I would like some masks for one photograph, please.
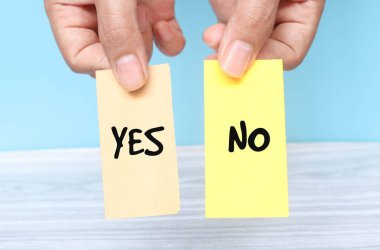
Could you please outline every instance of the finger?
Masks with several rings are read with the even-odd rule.
[[[98,21],[99,37],[114,73],[120,84],[128,91],[132,91],[141,88],[145,83],[148,77],[148,57],[146,53],[144,39],[140,32],[139,24],[137,13],[137,5],[136,0],[115,0],[111,1],[105,0],[96,0],[95,4],[97,11]]]
[[[227,0],[229,1],[223,0],[209,0],[210,3],[212,8],[214,11],[217,17],[219,22],[225,23],[229,20],[235,9],[236,3],[237,5],[238,0]]]
[[[294,1],[287,4],[281,4],[281,10],[278,14],[279,23],[274,30],[271,36],[263,48],[260,52],[259,57],[261,59],[265,59],[282,58],[284,63],[284,69],[289,70],[293,69],[301,63],[305,57],[314,39],[324,6],[324,0],[318,0],[316,1]]]
[[[147,14],[145,8],[141,6],[137,6],[137,14],[139,29],[144,41],[144,45],[146,53],[148,60],[149,61],[152,55],[153,49],[153,37],[152,26],[150,22]]]
[[[206,57],[206,60],[216,60],[217,58],[217,54],[215,53],[212,54]]]
[[[225,29],[225,25],[221,23],[220,23],[213,25],[206,29],[203,34],[203,39],[206,44],[211,48],[215,50],[217,50],[219,46],[221,40]]]
[[[238,1],[238,2],[235,10],[227,24],[220,45],[218,52],[218,59],[222,69],[229,77],[239,78],[244,74],[246,70],[255,59],[271,33],[274,26],[279,0],[274,0],[270,1],[266,0],[257,0],[253,1],[243,0]]]
[[[159,49],[164,53],[169,56],[174,56],[180,53],[183,49],[185,45],[185,39],[183,35],[182,31],[176,19],[174,18],[168,21],[159,21],[154,24],[153,28],[155,36],[155,41]]]
[[[60,4],[56,1],[47,1],[45,3],[45,8],[56,40],[59,48],[66,62],[73,71],[80,73],[86,73],[90,74],[97,70],[109,68],[109,64],[98,38],[96,31],[97,27],[96,12],[94,5],[91,5],[91,2],[82,0],[81,5],[64,5]],[[64,18],[69,15],[72,18]]]

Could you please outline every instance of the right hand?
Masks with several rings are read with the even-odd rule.
[[[223,71],[231,77],[238,78],[242,77],[256,59],[282,59],[284,64],[284,69],[289,70],[293,69],[299,65],[307,54],[316,33],[317,29],[324,6],[326,0],[209,0],[220,22],[208,28],[204,33],[204,42],[217,52],[209,57],[218,60]]]
[[[45,7],[56,41],[65,60],[73,71],[93,75],[96,70],[112,68],[113,72],[120,83],[128,92],[141,88],[148,79],[148,63],[152,54],[153,40],[164,54],[171,56],[179,54],[185,46],[185,39],[174,13],[174,0],[45,0]]]

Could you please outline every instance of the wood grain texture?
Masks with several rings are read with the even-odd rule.
[[[309,144],[288,144],[288,162],[290,213],[290,219],[204,219],[204,156],[202,147],[187,147],[178,149],[181,195],[181,210],[180,215],[122,220],[103,220],[103,207],[101,181],[101,170],[98,149],[80,149],[16,152],[0,153],[0,249],[180,249],[380,249],[380,144],[368,143],[309,143]]]

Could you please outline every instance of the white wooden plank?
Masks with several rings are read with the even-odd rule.
[[[289,219],[204,219],[204,182],[203,147],[183,147],[178,149],[181,193],[181,211],[179,215],[171,216],[108,221],[103,219],[103,209],[99,149],[76,149],[12,152],[0,153],[0,249],[177,249],[348,249],[380,249],[380,144],[372,143],[304,143],[306,144],[288,144],[288,162],[290,206],[291,215]]]

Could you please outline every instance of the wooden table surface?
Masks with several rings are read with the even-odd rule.
[[[179,215],[158,217],[118,220],[104,220],[103,215],[103,206],[101,182],[101,170],[98,149],[75,149],[0,153],[0,249],[108,249],[290,249],[380,249],[380,144],[368,143],[308,143],[304,144],[288,144],[288,160],[290,219],[204,219],[204,156],[202,147],[184,147],[178,149],[181,196],[181,210]]]

